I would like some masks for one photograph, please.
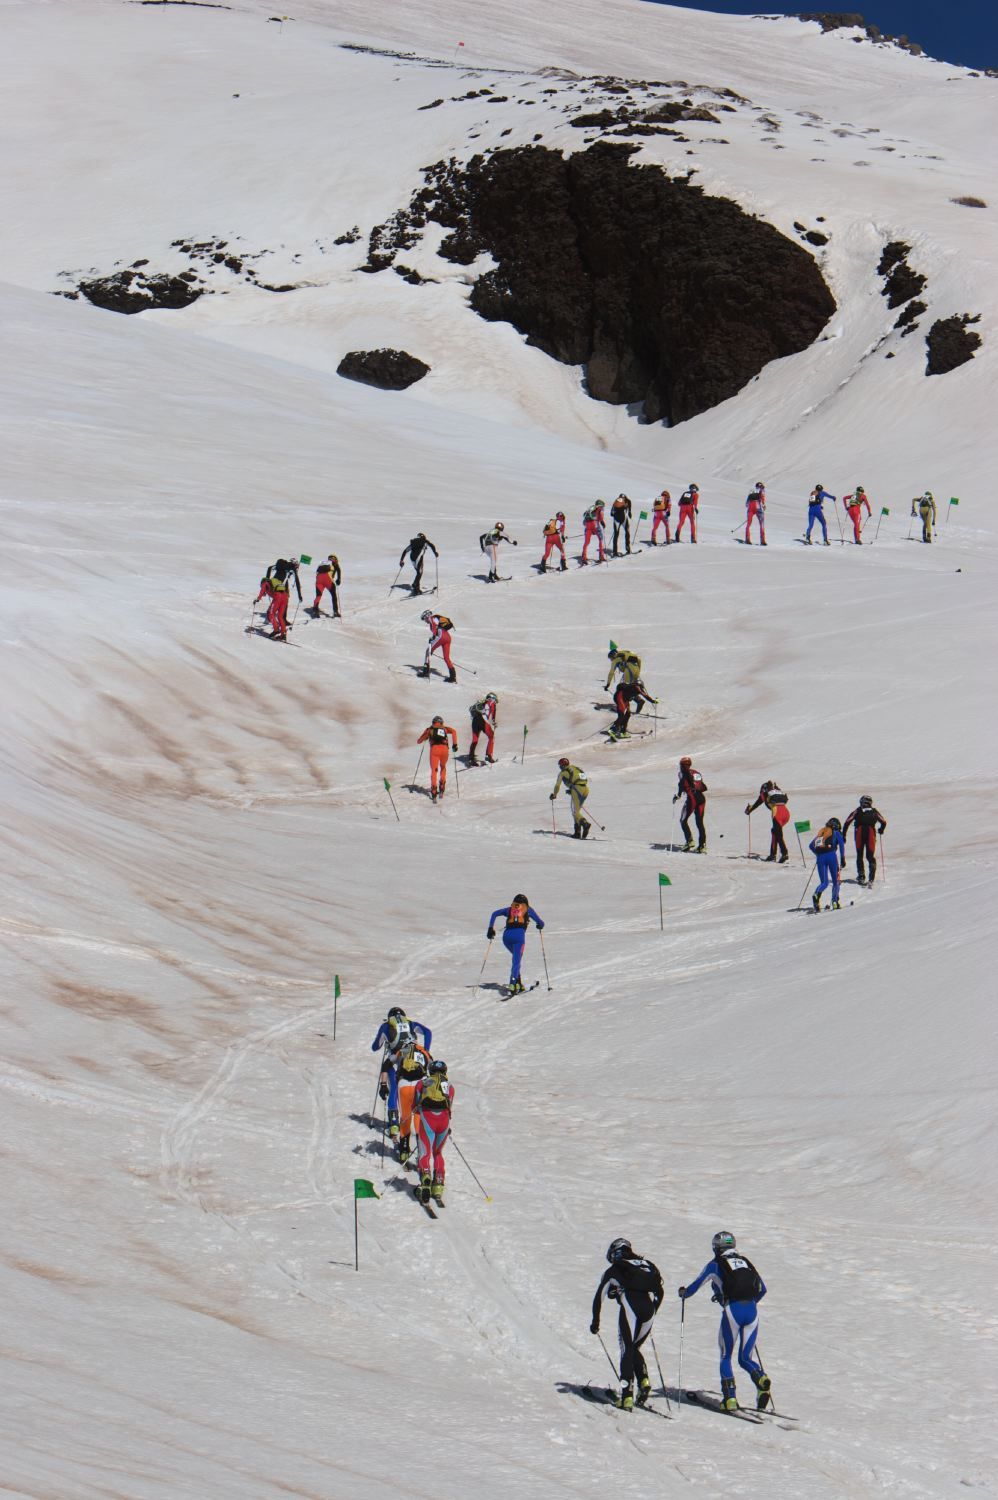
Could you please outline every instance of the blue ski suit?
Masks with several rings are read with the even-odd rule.
[[[516,982],[519,978],[528,921],[533,920],[539,931],[543,930],[545,924],[528,904],[523,922],[510,922],[511,907],[496,909],[489,918],[488,935],[491,940],[495,935],[495,924],[498,917],[504,917],[507,923],[502,939],[504,945],[511,956],[510,983]]]
[[[845,869],[845,843],[842,833],[832,829],[830,837],[823,838],[820,832],[809,844],[809,849],[815,854],[819,881],[815,894],[819,897],[831,883],[833,903],[839,901],[840,883],[840,869]]]
[[[810,495],[808,507],[808,521],[806,533],[806,539],[810,539],[813,526],[817,522],[821,527],[824,540],[827,544],[828,538],[827,524],[822,507],[825,500],[830,500],[834,503],[837,498],[821,488],[816,488]]]
[[[398,1034],[395,1022],[386,1019],[381,1025],[371,1047],[372,1052],[385,1051],[383,1070],[387,1077],[389,1091],[387,1105],[389,1115],[398,1115],[399,1105],[397,1073],[395,1063],[397,1045],[396,1038]],[[409,1020],[408,1027],[413,1037],[429,1052],[431,1047],[432,1035],[430,1028],[417,1021]],[[407,1032],[403,1038],[409,1040]]]
[[[739,1364],[753,1379],[763,1373],[762,1366],[754,1356],[754,1352],[758,1331],[758,1302],[767,1294],[765,1284],[758,1278],[760,1290],[756,1297],[725,1301],[721,1271],[716,1258],[710,1261],[692,1283],[679,1291],[683,1300],[695,1294],[706,1279],[711,1281],[713,1291],[712,1300],[721,1303],[722,1312],[718,1338],[720,1357],[720,1375],[722,1380],[733,1380],[732,1357],[737,1346]],[[728,1267],[735,1272],[748,1266],[748,1262],[735,1251],[726,1252]]]

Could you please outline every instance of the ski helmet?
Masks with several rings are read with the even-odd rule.
[[[925,490],[923,498],[931,501],[933,499],[933,495],[931,491]]]
[[[814,487],[815,490],[822,491],[825,489],[822,483],[818,482]]]
[[[494,692],[490,692],[485,695],[485,702],[493,702],[493,703],[497,702],[497,696]]]
[[[426,610],[420,616],[421,620],[425,622],[429,622],[432,618],[432,614],[430,610]]]
[[[841,821],[836,817],[832,817],[828,819],[827,826],[836,831],[841,831]]]
[[[691,482],[688,488],[692,491],[699,491],[699,487],[698,484]]]
[[[623,1238],[617,1238],[609,1246],[606,1253],[606,1258],[609,1263],[614,1264],[622,1259],[629,1258],[633,1255],[632,1247],[629,1241]]]
[[[436,1059],[430,1062],[428,1069],[428,1073],[432,1076],[447,1078],[447,1064],[442,1060]]]
[[[755,487],[755,491],[765,491],[765,486],[763,482],[756,482]]]
[[[862,808],[868,808],[873,806],[873,799],[868,795],[864,795],[859,798],[859,806]]]
[[[513,899],[513,904],[518,904],[529,905],[528,897],[522,893],[517,893]]]
[[[762,790],[766,792],[776,789],[778,789],[775,781],[769,780],[763,784]]]
[[[504,531],[504,524],[500,521],[495,524],[494,530],[498,532]]]
[[[559,759],[558,763],[559,767],[567,767],[571,764],[568,758],[563,756]]]
[[[417,533],[417,539],[426,541],[426,534],[421,531]]]
[[[432,722],[433,726],[439,725],[443,725],[443,720],[441,715],[437,715],[433,717]]]
[[[679,763],[680,767],[688,766],[692,765],[692,761],[690,757],[685,756],[680,759]]]
[[[721,1252],[734,1249],[736,1246],[735,1236],[729,1231],[718,1231],[713,1236],[711,1244],[712,1251],[715,1255]]]
[[[406,1011],[400,1006],[397,1005],[390,1008],[387,1014],[388,1020],[407,1020]]]
[[[300,561],[298,557],[293,557],[289,560],[291,568],[296,568],[300,565]]]
[[[865,493],[865,487],[860,484],[855,485],[855,493]]]

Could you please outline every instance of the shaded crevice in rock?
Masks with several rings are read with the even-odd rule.
[[[376,350],[352,351],[344,356],[337,368],[337,373],[345,378],[386,390],[397,391],[406,389],[429,373],[430,369],[428,365],[405,351],[388,348],[381,348]]]
[[[569,156],[535,145],[477,157],[462,167],[453,161],[426,169],[427,186],[414,196],[411,210],[371,233],[371,258],[386,266],[415,233],[413,226],[430,218],[450,231],[439,249],[442,257],[466,266],[487,251],[497,264],[474,283],[470,304],[484,319],[511,323],[529,342],[561,362],[585,366],[586,389],[593,398],[615,404],[643,404],[645,421],[682,422],[737,394],[769,361],[807,349],[835,310],[835,302],[811,254],[726,199],[709,197],[687,177],[669,178],[659,166],[631,165],[632,146],[601,143]]]
[[[946,373],[973,359],[976,350],[982,345],[982,338],[970,325],[980,321],[980,315],[963,314],[936,321],[931,327],[926,337],[927,359],[925,374],[929,376]]]

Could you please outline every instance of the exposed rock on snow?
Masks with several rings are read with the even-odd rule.
[[[931,327],[926,337],[927,354],[926,375],[936,375],[949,372],[973,358],[975,352],[982,344],[981,336],[967,325],[979,322],[979,316],[964,314],[938,320]]]
[[[343,357],[336,372],[346,378],[382,389],[396,391],[405,389],[429,373],[430,366],[405,351],[388,348],[366,351],[352,351]]]
[[[467,266],[488,251],[497,264],[474,285],[470,304],[485,320],[510,322],[534,344],[562,363],[585,365],[588,394],[610,404],[643,403],[644,420],[682,422],[733,396],[770,361],[808,348],[836,308],[813,257],[768,225],[723,198],[709,197],[686,177],[670,178],[657,167],[631,165],[631,146],[602,143],[569,157],[540,146],[476,156],[464,168],[453,161],[427,169],[427,186],[415,194],[409,208],[372,232],[368,261],[372,269],[386,268],[430,218],[452,231],[439,249],[442,257]]]
[[[887,298],[888,307],[892,309],[900,306],[921,292],[927,283],[926,277],[914,271],[906,261],[912,247],[900,241],[893,241],[886,244],[877,268],[877,273],[886,279],[881,293]]]
[[[134,314],[156,308],[180,309],[197,300],[206,289],[194,279],[188,279],[192,273],[176,276],[161,274],[148,276],[131,268],[104,276],[78,282],[78,289],[92,304],[105,309],[125,314]]]

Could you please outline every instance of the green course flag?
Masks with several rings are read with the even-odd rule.
[[[811,825],[809,820],[795,822],[794,826],[797,833],[804,833],[811,830]]]
[[[391,784],[385,776],[383,780],[384,787],[388,796],[396,816],[397,821],[401,822],[391,792]]]
[[[960,502],[958,497],[951,497],[949,501],[949,505],[958,505]]]
[[[337,999],[341,997],[341,986],[339,976],[335,974],[334,979],[334,998]]]
[[[882,507],[880,513],[882,516],[889,515],[890,512],[888,507]]]
[[[301,554],[300,559],[300,563],[303,565],[310,565],[312,562],[312,557],[309,555]]]
[[[643,520],[648,518],[648,512],[644,511],[639,511],[639,520]]]
[[[384,785],[386,792],[390,792],[391,788],[391,785],[387,778],[384,778]]]
[[[354,1179],[355,1216],[355,1270],[359,1271],[359,1243],[358,1210],[357,1206],[358,1200],[368,1198],[380,1198],[375,1189],[373,1183],[366,1179]]]
[[[338,974],[334,976],[334,1005],[333,1028],[333,1039],[335,1042],[336,1036],[338,1012],[338,1002],[341,992],[340,980]]]
[[[609,648],[612,653],[618,649],[616,643],[611,639],[609,642]]]
[[[658,877],[659,889],[660,925],[660,930],[664,932],[664,911],[662,893],[663,887],[669,887],[672,883],[670,879],[667,875],[660,873]]]
[[[659,886],[671,886],[672,882],[668,876],[664,874],[659,874]]]

